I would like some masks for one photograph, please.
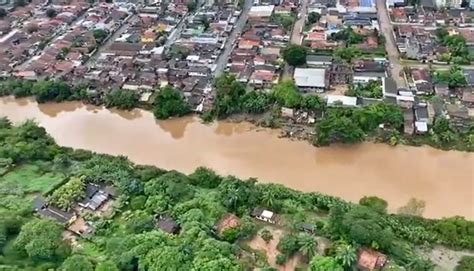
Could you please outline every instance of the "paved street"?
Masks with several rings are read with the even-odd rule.
[[[115,42],[115,40],[121,36],[129,26],[129,21],[136,15],[132,15],[132,16],[127,17],[119,28],[106,40],[104,44],[99,47],[93,55],[91,55],[89,59],[85,63],[88,68],[92,67],[99,56],[108,49],[111,44]]]
[[[293,29],[291,34],[290,43],[291,44],[301,45],[302,44],[303,36],[302,31],[304,27],[305,23],[306,16],[307,14],[308,0],[301,0],[301,6],[299,10],[301,15],[300,16],[294,24]],[[283,79],[291,79],[292,75],[292,69],[289,65],[285,64],[283,74]]]
[[[242,31],[247,21],[249,12],[252,5],[253,0],[245,0],[245,3],[242,12],[237,21],[227,40],[223,51],[218,58],[216,62],[215,77],[219,76],[223,73],[234,46],[235,41]]]
[[[406,83],[404,79],[399,76],[401,71],[403,70],[403,66],[400,62],[400,57],[399,52],[394,39],[393,32],[393,28],[391,24],[386,5],[385,4],[385,0],[376,0],[377,11],[378,15],[378,20],[380,28],[380,32],[385,36],[386,42],[385,44],[391,68],[391,76],[395,81],[398,87],[406,87]]]

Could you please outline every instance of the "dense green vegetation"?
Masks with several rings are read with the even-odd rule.
[[[290,14],[273,14],[271,18],[271,21],[282,26],[285,31],[291,31],[293,25],[296,19],[294,15]]]
[[[449,53],[441,55],[441,60],[454,64],[465,65],[470,64],[471,57],[467,45],[465,38],[459,34],[453,35],[449,35],[447,29],[443,27],[436,29],[436,34],[438,41],[441,45],[445,46],[449,49]]]
[[[289,45],[288,47],[283,50],[283,57],[284,59],[289,65],[294,66],[300,66],[305,64],[306,63],[306,59],[307,51],[306,47],[297,45]]]
[[[139,100],[139,96],[136,92],[119,89],[115,89],[107,93],[105,97],[105,106],[108,107],[116,107],[120,109],[129,110],[134,108],[138,106]]]
[[[60,204],[81,197],[83,183],[92,182],[110,184],[118,189],[119,195],[114,204],[115,211],[108,217],[89,217],[96,229],[94,236],[87,240],[78,238],[79,246],[72,246],[62,239],[62,228],[51,221],[36,218],[31,209],[31,199],[24,194],[17,197],[3,198],[5,192],[1,189],[3,202],[12,202],[0,205],[0,265],[7,270],[46,270],[57,268],[64,270],[243,270],[251,268],[268,266],[264,260],[249,256],[255,253],[247,244],[247,240],[254,238],[274,239],[271,226],[248,217],[251,211],[256,206],[267,208],[281,216],[278,227],[286,232],[278,241],[278,248],[281,254],[277,261],[280,265],[295,255],[300,255],[303,260],[301,264],[312,270],[349,270],[354,266],[357,250],[362,247],[372,248],[388,254],[392,265],[402,266],[411,270],[431,270],[431,264],[418,256],[414,249],[414,245],[439,244],[458,249],[474,249],[474,222],[458,217],[437,220],[418,217],[386,214],[386,201],[373,197],[364,197],[359,205],[348,203],[340,199],[316,193],[304,193],[292,190],[280,185],[257,183],[255,179],[240,180],[232,176],[219,176],[210,169],[200,168],[190,175],[160,169],[150,166],[135,165],[124,158],[96,154],[86,151],[58,147],[43,129],[30,121],[14,127],[4,117],[0,122],[0,156],[10,161],[2,164],[5,176],[28,169],[32,165],[42,165],[42,171],[58,171],[57,176],[67,176],[67,182],[52,192],[50,201]],[[179,235],[170,235],[154,228],[153,221],[157,214],[166,214],[174,218],[180,225],[182,229]],[[232,213],[241,218],[241,225],[220,235],[215,233],[214,226],[227,213]],[[318,244],[314,236],[299,230],[300,223],[307,223],[315,227],[316,235],[328,238],[331,242],[326,252],[319,254],[315,249]],[[471,266],[472,260],[465,257],[460,266]],[[25,177],[24,182],[38,182],[35,178]],[[255,234],[260,227],[270,232],[262,231],[260,237]],[[46,189],[37,189],[42,194]]]
[[[467,82],[462,69],[458,66],[452,66],[449,70],[445,71],[436,71],[434,74],[434,81],[437,83],[444,83],[448,84],[449,87],[455,89],[453,88],[459,87],[466,86]]]
[[[369,83],[365,84],[350,85],[348,91],[344,94],[348,96],[361,97],[379,99],[383,98],[383,96],[382,85],[380,81],[372,80]]]
[[[190,112],[190,108],[180,93],[172,87],[166,86],[158,92],[154,102],[154,107],[153,112],[156,118],[161,119],[166,119],[173,116],[182,116]]]

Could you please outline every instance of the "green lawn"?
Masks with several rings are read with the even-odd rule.
[[[46,193],[56,185],[62,182],[64,178],[61,174],[57,174],[49,172],[45,172],[40,166],[28,164],[19,166],[9,172],[0,178],[0,186],[12,188],[10,189],[20,190],[24,193]]]

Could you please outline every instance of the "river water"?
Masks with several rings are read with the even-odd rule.
[[[390,146],[382,144],[366,143],[350,146],[334,146],[318,149],[305,142],[278,138],[278,131],[258,128],[246,123],[217,122],[211,125],[203,125],[198,118],[188,117],[157,122],[149,111],[137,110],[129,111],[109,110],[76,102],[39,105],[30,99],[14,99],[9,97],[0,99],[0,115],[6,116],[16,123],[32,118],[45,127],[60,145],[90,150],[102,153],[127,156],[136,163],[155,165],[162,168],[173,169],[189,173],[199,166],[209,167],[221,174],[232,174],[242,178],[257,177],[260,181],[280,183],[297,190],[316,191],[342,197],[347,200],[356,201],[364,195],[376,195],[389,201],[389,210],[394,211],[414,198],[425,201],[426,205],[424,217],[437,217],[461,215],[474,220],[474,154],[454,151],[441,151],[428,147]]]

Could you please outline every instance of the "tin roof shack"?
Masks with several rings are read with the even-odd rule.
[[[406,108],[403,110],[404,122],[404,133],[408,135],[413,135],[414,131],[414,113],[412,108]]]
[[[82,201],[78,202],[78,205],[84,208],[87,208],[93,211],[95,211],[96,210],[112,197],[111,196],[110,194],[101,189],[99,185],[89,183],[86,187],[85,197]]]
[[[275,224],[277,221],[277,215],[271,211],[263,209],[264,208],[256,208],[252,211],[251,215],[257,219],[263,221],[273,224]]]
[[[453,125],[459,129],[463,130],[467,130],[469,128],[470,124],[473,124],[474,122],[472,118],[470,118],[468,108],[462,105],[454,104],[447,104],[446,107],[448,117]]]
[[[156,228],[161,229],[161,230],[170,234],[179,234],[180,230],[180,227],[177,222],[170,217],[166,215],[161,215],[156,219],[155,226]]]
[[[461,99],[462,103],[468,107],[473,108],[474,108],[474,89],[472,88],[465,88],[461,90],[462,94],[462,98]]]
[[[373,250],[367,249],[362,249],[359,251],[358,258],[358,268],[365,271],[380,270],[387,264],[388,260],[387,261],[387,256],[379,252]]]
[[[43,197],[39,196],[39,197],[35,198],[33,202],[34,210],[42,217],[46,218],[51,219],[62,225],[66,226],[74,222],[77,218],[75,214],[63,211],[58,208],[49,205],[45,199]]]
[[[229,230],[234,229],[240,226],[240,218],[233,214],[227,214],[223,216],[223,217],[218,223],[215,228],[218,234],[222,236],[225,231]]]

